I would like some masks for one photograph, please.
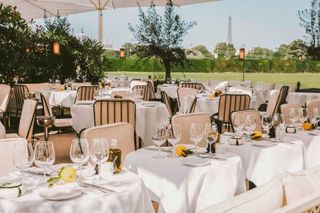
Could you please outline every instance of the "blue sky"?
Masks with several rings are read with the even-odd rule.
[[[283,43],[288,43],[295,39],[303,38],[303,30],[299,25],[299,20],[296,12],[300,9],[309,8],[310,0],[222,0],[222,1],[177,7],[177,13],[181,15],[184,20],[189,21],[196,21],[197,25],[191,29],[184,39],[184,47],[188,48],[195,45],[204,44],[211,51],[218,42],[226,41],[227,37],[227,27],[229,13],[233,19],[233,42],[236,48],[240,48],[244,43],[248,49],[258,46],[274,49]],[[137,16],[138,12],[137,8],[126,9],[106,10],[104,13],[104,41],[112,42],[114,48],[118,48],[127,41],[134,42],[131,33],[128,29],[128,23],[136,24],[138,20]],[[93,38],[97,38],[98,30],[98,17],[96,12],[82,14],[69,16],[69,20],[75,33],[79,33],[83,29],[86,34]],[[163,12],[163,8],[159,8],[159,12]]]

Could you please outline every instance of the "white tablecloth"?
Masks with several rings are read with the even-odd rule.
[[[178,158],[167,158],[161,159],[152,157],[157,154],[155,151],[149,151],[142,149],[128,154],[125,161],[125,167],[131,171],[137,173],[142,179],[149,191],[151,199],[160,203],[159,212],[176,213],[196,212],[206,207],[230,198],[237,194],[245,191],[245,185],[244,176],[242,168],[241,160],[238,156],[234,156],[225,161],[216,160],[212,160],[210,165],[199,167],[191,167],[183,165]]]
[[[144,146],[153,145],[152,140],[152,130],[156,129],[157,125],[167,124],[169,121],[170,115],[166,107],[163,103],[157,102],[157,107],[149,107],[143,106],[142,102],[136,102],[136,132],[139,137],[143,140]],[[93,109],[93,105],[80,105],[76,104],[71,107],[71,114],[72,118],[71,123],[76,132],[80,132],[82,129],[92,127],[94,126]]]
[[[244,145],[237,146],[226,143],[219,144],[217,147],[218,152],[232,152],[241,157],[244,166],[246,177],[249,181],[253,182],[256,186],[260,186],[268,182],[274,177],[282,174],[287,171],[291,172],[298,171],[303,169],[303,146],[301,141],[298,141],[294,144],[277,144],[276,146],[268,147],[256,147],[249,143],[245,143]]]
[[[301,104],[299,105],[304,106],[307,101],[312,100],[320,99],[320,94],[318,93],[312,93],[296,92],[292,92],[288,94],[287,101],[290,104]]]
[[[56,91],[50,92],[50,95],[49,102],[51,106],[59,106],[67,108],[70,108],[75,102],[76,95],[76,91],[74,90],[67,90],[65,91]]]
[[[175,84],[164,84],[162,85],[158,85],[157,88],[157,97],[161,97],[161,91],[165,91],[170,98],[176,99],[177,97],[177,92],[178,86]]]
[[[34,183],[35,188],[31,189],[24,195],[18,198],[9,200],[10,199],[0,199],[0,213],[32,213],[36,212],[43,213],[59,213],[57,212],[66,213],[98,213],[102,212],[109,213],[126,213],[130,212],[135,213],[152,213],[154,212],[150,198],[146,189],[143,183],[139,177],[131,172],[119,175],[116,175],[108,179],[117,192],[116,184],[119,184],[119,192],[109,193],[105,194],[96,192],[92,190],[83,189],[85,193],[76,198],[63,201],[53,201],[43,200],[39,195],[39,187]],[[37,181],[41,176],[27,175]],[[40,187],[46,187],[45,185]]]
[[[304,146],[304,163],[305,168],[309,168],[313,167],[320,166],[320,136],[314,136],[309,134],[309,132],[303,131],[298,131],[297,133],[293,134],[285,134],[284,139],[284,141],[287,141],[300,140],[303,142]]]

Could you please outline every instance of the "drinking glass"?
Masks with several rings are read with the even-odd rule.
[[[70,148],[70,158],[72,161],[77,167],[79,171],[79,179],[81,179],[81,173],[82,167],[89,159],[89,155],[90,155],[89,151],[89,147],[87,139],[73,139]]]
[[[272,126],[272,117],[270,115],[266,114],[265,113],[262,117],[262,127],[264,131],[265,131],[267,136],[269,135],[270,129]]]
[[[197,151],[198,147],[198,144],[202,141],[204,133],[204,129],[203,124],[197,123],[192,123],[189,131],[190,136],[190,140],[195,144],[195,148]]]
[[[21,172],[22,172],[22,181],[24,177],[25,170],[31,166],[34,160],[34,156],[33,149],[31,143],[25,142],[17,142],[14,144],[13,159],[13,163],[17,169]]]
[[[181,130],[180,125],[170,125],[168,129],[167,130],[167,137],[168,141],[173,147],[173,156],[175,155],[176,147],[176,145],[180,142],[181,138]]]
[[[92,160],[100,167],[102,163],[107,161],[109,153],[109,145],[107,139],[103,138],[94,138],[96,139],[92,139],[92,143],[90,155]],[[100,174],[99,177],[101,178]]]
[[[253,115],[249,115],[251,114],[247,115],[246,116],[245,126],[247,131],[246,134],[247,132],[247,140],[250,141],[251,141],[251,134],[256,128],[256,117]]]
[[[299,120],[298,109],[296,108],[290,108],[289,111],[289,119],[291,123],[295,128],[297,124],[297,123]]]
[[[34,154],[35,163],[38,167],[43,169],[44,177],[45,180],[46,178],[47,169],[54,164],[55,160],[55,151],[54,146],[52,141],[38,141],[36,144]]]
[[[235,116],[233,127],[234,127],[236,131],[236,135],[238,136],[242,136],[245,122],[244,122],[245,120],[243,115],[239,115]]]
[[[209,155],[210,155],[214,154],[212,152],[212,144],[213,144],[217,141],[219,134],[217,131],[217,127],[215,123],[209,124],[211,123],[207,123],[205,126],[204,134],[206,138],[206,140],[209,145]]]
[[[165,157],[161,155],[161,151],[160,146],[166,142],[166,131],[165,127],[160,126],[158,127],[157,127],[153,133],[152,138],[153,143],[158,147],[158,155],[154,156],[154,158],[163,158]]]
[[[301,128],[303,125],[303,123],[307,121],[307,112],[305,108],[301,108],[299,109],[298,110],[298,118]]]

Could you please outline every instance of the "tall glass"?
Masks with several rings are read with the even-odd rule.
[[[70,158],[74,164],[78,167],[79,173],[79,178],[81,181],[81,173],[82,167],[89,159],[90,154],[89,151],[89,147],[87,139],[73,139],[71,144],[70,151]]]
[[[166,141],[166,131],[165,127],[160,126],[156,128],[152,135],[152,140],[154,144],[158,147],[158,155],[154,156],[154,158],[164,158],[163,154],[162,156],[161,153],[161,148],[160,150],[161,145],[165,143]]]
[[[209,146],[209,154],[211,155],[213,154],[212,145],[217,141],[219,134],[217,130],[217,125],[215,123],[209,124],[211,123],[207,123],[205,126],[204,135]]]
[[[196,153],[198,149],[198,144],[202,141],[204,132],[204,128],[203,124],[199,123],[192,123],[189,131],[190,136],[190,140],[195,144]]]
[[[35,163],[39,168],[43,169],[44,176],[45,180],[46,178],[47,169],[51,167],[54,164],[55,160],[55,151],[54,146],[52,141],[38,141],[36,144],[34,153]]]
[[[290,108],[289,111],[289,119],[292,125],[295,127],[297,126],[297,122],[299,121],[299,113],[297,108]]]
[[[25,142],[17,142],[14,144],[13,159],[13,163],[17,169],[21,172],[22,172],[22,181],[24,178],[24,174],[26,169],[30,167],[34,161],[34,156],[33,149],[31,143]]]
[[[233,127],[235,128],[236,135],[239,136],[239,137],[243,135],[243,131],[245,122],[244,116],[242,115],[238,115],[237,117],[236,115],[233,123]]]
[[[167,137],[168,141],[173,147],[173,156],[175,155],[176,147],[176,145],[180,142],[181,138],[181,130],[180,125],[170,125],[170,126],[167,130]]]
[[[262,117],[262,126],[263,130],[266,134],[268,137],[271,128],[272,126],[272,117],[269,115],[268,114],[264,114]]]
[[[250,115],[246,115],[246,119],[245,126],[247,130],[248,141],[251,141],[251,136],[252,132],[256,129],[257,124],[256,123],[256,116],[252,115],[248,114]]]
[[[99,166],[99,170],[102,163],[107,161],[109,153],[109,145],[107,139],[103,138],[94,138],[96,139],[92,139],[92,143],[90,155],[91,155],[91,159]]]

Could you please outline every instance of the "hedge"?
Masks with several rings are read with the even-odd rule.
[[[246,72],[255,73],[253,72],[266,73],[270,72],[272,73],[276,73],[280,72],[285,73],[301,73],[305,72],[320,73],[320,61],[304,60],[265,60],[247,59],[244,63]],[[243,68],[243,62],[236,59],[232,60],[201,60],[194,59],[187,61],[184,66],[178,66],[172,71],[175,72],[211,72],[242,72]],[[104,71],[139,71],[143,72],[164,71],[164,68],[160,61],[156,59],[141,60],[128,58],[129,59],[108,59],[104,66]]]

